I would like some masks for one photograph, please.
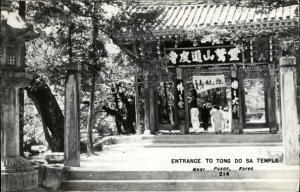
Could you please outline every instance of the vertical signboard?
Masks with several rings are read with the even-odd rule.
[[[178,98],[177,102],[178,112],[178,116],[179,120],[184,120],[185,118],[185,110],[184,93],[184,89],[183,80],[177,79],[176,82],[177,98]]]
[[[239,106],[240,108],[239,104],[240,102],[239,95],[239,89],[238,78],[236,77],[232,77],[231,80],[231,94],[232,110],[232,119],[239,119]]]

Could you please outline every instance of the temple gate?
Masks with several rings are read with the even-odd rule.
[[[276,8],[267,13],[257,11],[253,8],[248,8],[227,4],[202,4],[184,3],[180,4],[170,3],[155,3],[145,2],[134,8],[135,12],[145,12],[157,9],[162,10],[161,14],[151,28],[154,36],[141,38],[131,37],[129,32],[126,39],[127,43],[134,42],[137,48],[135,53],[141,58],[145,57],[145,47],[141,41],[151,41],[157,52],[155,56],[158,59],[167,59],[166,66],[150,63],[141,68],[143,75],[145,90],[145,129],[153,134],[160,130],[180,130],[180,134],[187,134],[191,126],[190,119],[191,98],[196,97],[196,101],[201,105],[201,99],[212,95],[214,101],[209,101],[211,105],[216,104],[230,110],[231,132],[237,134],[243,133],[243,129],[269,128],[269,133],[282,132],[281,119],[279,79],[279,59],[289,53],[282,46],[278,34],[287,30],[293,31],[297,29],[298,19],[297,5]],[[207,76],[213,77],[222,76],[225,85],[214,87],[209,81],[204,83],[197,81],[199,87],[203,86],[211,87],[197,92],[194,78],[202,79]],[[240,35],[234,32],[240,30]],[[218,96],[219,91],[224,96]]]

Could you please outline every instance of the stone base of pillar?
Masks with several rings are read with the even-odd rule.
[[[270,127],[269,129],[269,133],[272,134],[276,134],[277,133],[279,129],[276,127]]]
[[[38,186],[38,172],[37,170],[34,170],[26,172],[4,173],[1,173],[1,191],[31,191],[37,188]]]
[[[37,188],[38,186],[38,171],[34,169],[31,165],[29,161],[19,156],[15,157],[1,157],[1,191],[30,191]]]
[[[233,129],[232,132],[234,134],[243,134],[243,129],[235,128],[237,129]]]
[[[181,134],[182,135],[186,133],[185,126],[184,122],[182,122],[184,121],[180,122],[179,127],[179,134]]]
[[[239,127],[238,132],[239,134],[243,134],[243,127]]]
[[[232,122],[232,133],[234,134],[238,134],[242,133],[242,129],[241,131],[239,124],[239,120],[237,119],[233,119]]]
[[[144,135],[151,135],[151,131],[149,130],[145,130],[143,134]]]
[[[235,134],[239,134],[238,129],[234,129],[233,132]]]

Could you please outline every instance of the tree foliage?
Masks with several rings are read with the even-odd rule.
[[[129,61],[124,62],[124,58],[129,56],[134,60],[138,59],[137,55],[123,44],[126,30],[135,31],[134,38],[140,38],[150,30],[145,30],[150,22],[155,18],[156,12],[144,14],[128,12],[128,3],[113,2],[109,5],[105,3],[84,0],[70,1],[71,0],[63,1],[52,0],[43,2],[28,2],[28,8],[27,17],[29,21],[43,30],[41,38],[28,43],[27,58],[28,70],[36,74],[36,78],[28,89],[28,94],[33,100],[42,118],[44,131],[50,131],[44,135],[49,143],[60,139],[55,137],[63,138],[63,105],[51,105],[49,109],[45,103],[51,103],[50,100],[46,101],[41,98],[42,94],[34,94],[34,91],[38,92],[43,90],[47,90],[51,100],[55,98],[51,91],[50,86],[56,93],[59,98],[64,98],[64,75],[66,70],[74,65],[79,66],[81,72],[82,98],[83,102],[81,106],[82,114],[81,120],[82,124],[81,129],[88,127],[89,131],[88,135],[91,136],[91,127],[97,128],[102,127],[106,118],[106,114],[112,115],[108,110],[114,110],[109,103],[125,103],[113,114],[118,128],[118,133],[135,133],[133,126],[134,118],[134,106],[127,101],[134,101],[132,82],[129,83],[123,79],[128,78],[128,74],[132,75],[132,71],[129,65]],[[106,45],[112,42],[117,45],[124,54],[112,54],[108,56]],[[104,10],[103,5],[108,6],[114,6],[117,14],[112,15]],[[49,116],[52,111],[57,111],[58,117],[54,117],[48,121],[44,115]],[[58,130],[51,130],[51,120],[61,124],[55,128]],[[89,143],[94,139],[89,136],[87,142]],[[46,107],[47,110],[43,113],[41,109]],[[125,129],[121,130],[121,126],[126,127]],[[36,80],[43,82],[38,84]],[[62,151],[62,143],[59,150]],[[126,91],[122,90],[126,86]]]

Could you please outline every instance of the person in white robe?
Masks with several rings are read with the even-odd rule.
[[[210,112],[211,120],[212,130],[215,129],[214,125],[213,116],[216,111],[217,111],[216,106],[217,105],[214,105]]]
[[[212,117],[212,121],[214,125],[215,131],[217,133],[221,133],[222,131],[223,123],[224,119],[223,114],[220,110],[218,106],[216,106],[216,110],[217,111],[213,112]]]
[[[200,126],[199,115],[199,111],[197,107],[193,107],[193,109],[192,107],[190,111],[191,117],[191,121],[193,129],[193,131],[198,132],[200,132]]]

